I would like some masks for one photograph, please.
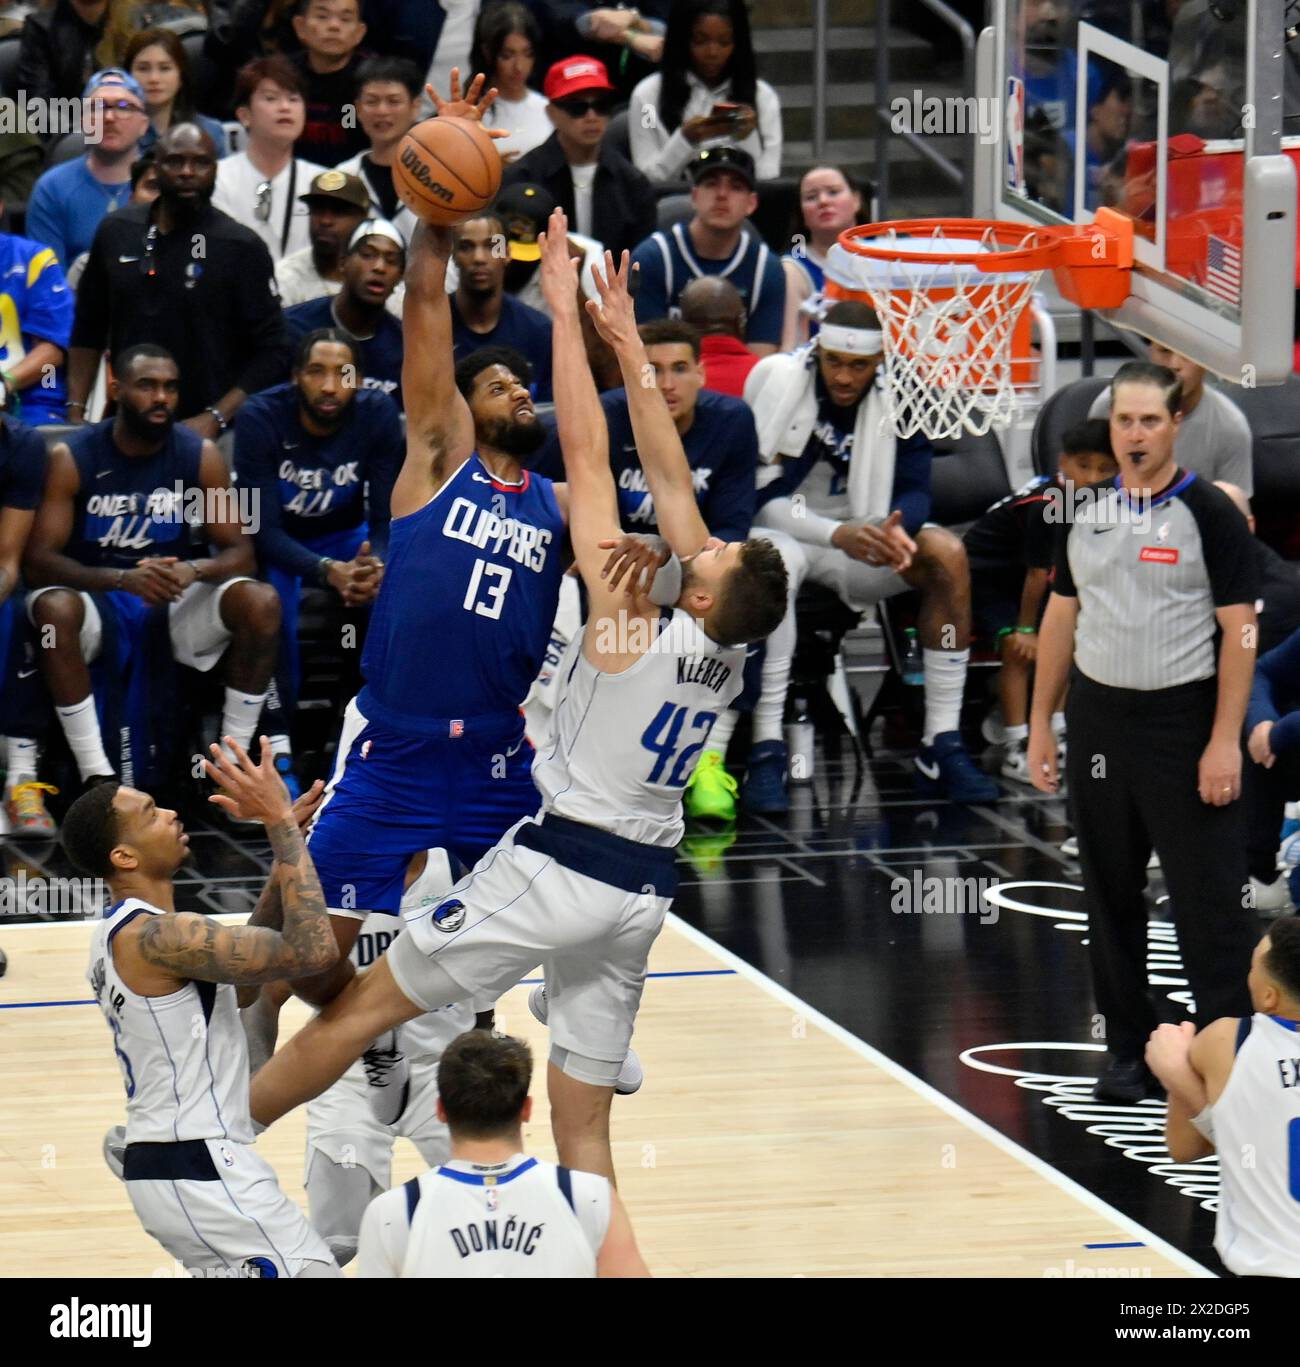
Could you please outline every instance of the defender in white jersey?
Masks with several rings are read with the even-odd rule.
[[[523,1153],[522,1125],[531,1118],[531,1057],[525,1043],[480,1032],[463,1036],[448,1047],[439,1069],[440,1109],[451,1131],[452,1154],[448,1162],[375,1199],[362,1221],[358,1275],[364,1277],[483,1278],[648,1277],[623,1205],[607,1178],[541,1161]]]
[[[1191,1023],[1161,1025],[1151,1036],[1146,1052],[1146,1062],[1166,1088],[1169,1098],[1166,1139],[1171,1156],[1181,1164],[1218,1152],[1221,1189],[1214,1246],[1226,1268],[1235,1275],[1300,1278],[1300,919],[1276,921],[1254,950],[1248,982],[1254,1015],[1240,1019],[1220,1018],[1197,1034]]]
[[[248,1101],[248,1059],[234,985],[302,976],[331,968],[337,954],[323,895],[283,782],[273,766],[269,743],[262,739],[263,764],[256,767],[228,736],[235,763],[213,747],[219,761],[206,767],[227,795],[217,800],[236,816],[264,821],[275,859],[263,897],[281,909],[283,931],[226,924],[174,908],[173,876],[188,856],[188,839],[175,812],[159,808],[148,794],[114,783],[94,787],[72,804],[63,827],[63,844],[76,866],[107,881],[116,901],[93,932],[88,978],[110,1028],[127,1095],[126,1145],[123,1174],[130,1198],[146,1230],[178,1261],[197,1275],[284,1277],[339,1275],[329,1249],[277,1184],[275,1173],[255,1151]]]
[[[621,536],[603,412],[585,359],[572,263],[564,247],[565,218],[557,210],[543,245],[542,284],[552,310],[557,421],[570,493],[570,525],[575,559],[589,593],[590,619],[564,659],[552,747],[535,760],[534,777],[544,798],[538,816],[518,822],[430,914],[412,918],[385,956],[269,1062],[252,1084],[253,1115],[267,1124],[321,1090],[379,1033],[425,1010],[473,997],[495,998],[540,963],[545,966],[552,1047],[548,1079],[553,1129],[561,1163],[613,1177],[608,1131],[610,1100],[631,1039],[650,950],[676,889],[675,848],[682,834],[681,795],[716,714],[739,692],[745,643],[763,638],[783,616],[787,579],[778,554],[765,540],[726,544],[711,540],[698,511],[690,469],[662,395],[640,382],[649,369],[627,289],[627,257],[616,275],[609,259],[593,321],[618,356],[627,384],[631,417],[661,530],[674,551],[688,560],[671,612],[657,607],[633,575],[629,594],[605,576],[607,549]]]
[[[427,1163],[435,1167],[449,1157],[450,1141],[447,1126],[438,1116],[437,1068],[445,1047],[476,1024],[472,1005],[463,1002],[417,1017],[400,1027],[400,1049],[409,1062],[405,1101],[392,1125],[376,1119],[366,1067],[370,1052],[352,1066],[335,1084],[307,1105],[305,1180],[311,1223],[326,1241],[341,1267],[355,1257],[362,1215],[370,1201],[390,1187],[393,1146],[399,1136],[410,1140]],[[405,890],[401,904],[402,918],[379,913],[367,917],[350,952],[355,966],[363,970],[377,960],[403,926],[403,917],[437,905],[455,882],[445,850],[429,850],[424,868]]]

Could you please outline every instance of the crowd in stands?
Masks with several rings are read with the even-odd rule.
[[[435,34],[402,6],[346,0],[241,1],[198,9],[118,0],[60,0],[25,20],[18,80],[44,96],[80,99],[86,139],[45,138],[51,163],[31,188],[21,232],[2,234],[5,416],[0,446],[0,727],[5,739],[5,825],[18,837],[56,829],[45,799],[55,757],[84,784],[131,767],[158,780],[184,739],[160,720],[179,695],[157,682],[167,656],[224,682],[220,731],[245,743],[264,732],[290,780],[319,776],[295,770],[301,596],[315,591],[346,641],[337,705],[354,682],[369,609],[382,581],[391,485],[402,454],[402,279],[415,219],[394,190],[393,164],[401,137],[422,115],[425,76],[475,64],[500,88],[489,122],[507,130],[503,187],[494,205],[457,226],[449,280],[456,359],[502,357],[542,404],[551,398],[551,325],[538,284],[538,235],[557,204],[567,211],[584,294],[604,251],[630,252],[637,269],[636,308],[649,358],[685,447],[705,521],[724,540],[759,532],[779,545],[792,589],[787,617],[751,668],[752,744],[742,790],[726,766],[736,713],[720,717],[687,798],[688,812],[716,817],[785,810],[788,761],[782,727],[796,639],[795,598],[804,581],[823,584],[856,610],[912,589],[919,594],[926,711],[917,782],[952,800],[988,800],[998,789],[967,753],[958,729],[973,625],[1002,654],[1007,777],[1024,779],[1024,701],[1047,562],[1042,547],[1017,529],[1042,489],[1023,491],[967,540],[931,522],[931,445],[880,435],[879,323],[865,304],[823,299],[825,255],[841,231],[864,218],[864,194],[845,169],[820,165],[799,179],[794,222],[769,239],[753,223],[764,185],[781,172],[781,110],[757,69],[744,0],[676,0],[661,13],[579,8],[577,29],[545,3],[445,6]],[[1152,356],[1183,379],[1182,463],[1250,494],[1249,432],[1239,411],[1189,362],[1157,346]],[[639,465],[617,364],[590,327],[587,352],[602,393],[625,529],[654,533],[655,510]],[[1063,470],[1104,475],[1110,457],[1094,423],[1065,442]],[[553,430],[535,458],[544,474],[562,473]],[[58,649],[42,649],[41,629],[62,632]],[[690,207],[664,217],[666,191]],[[57,425],[43,447],[29,427]]]

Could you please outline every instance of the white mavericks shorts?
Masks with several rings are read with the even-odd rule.
[[[649,950],[661,928],[677,884],[673,848],[643,845],[550,813],[520,821],[438,905],[406,918],[407,928],[387,950],[386,959],[400,990],[414,1003],[430,1010],[469,997],[496,998],[541,964],[545,971],[552,1058],[567,1074],[595,1086],[612,1086],[626,1057],[645,980]]]
[[[317,1274],[338,1268],[329,1249],[298,1207],[280,1190],[274,1169],[251,1146],[217,1138],[176,1143],[129,1143],[125,1156],[125,1176],[128,1195],[146,1231],[194,1276],[297,1278],[313,1264],[321,1264]]]

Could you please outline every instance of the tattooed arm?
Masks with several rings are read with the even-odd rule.
[[[252,984],[311,976],[328,970],[338,959],[338,950],[320,885],[302,835],[289,815],[269,831],[275,859],[270,882],[278,892],[283,928],[279,931],[263,926],[226,926],[208,917],[187,913],[147,918],[134,941],[135,955],[145,964],[176,978],[243,984]]]
[[[279,882],[273,868],[259,896],[247,925],[265,927],[279,931],[282,927],[282,908]],[[293,802],[292,813],[299,830],[306,834],[322,799],[325,785],[322,780],[317,780]]]
[[[315,976],[331,968],[339,959],[339,950],[325,904],[323,892],[300,829],[300,820],[309,815],[321,793],[317,786],[294,806],[274,766],[268,740],[262,737],[262,763],[255,766],[241,747],[227,736],[224,750],[213,745],[213,760],[205,765],[208,775],[224,790],[212,800],[239,815],[263,820],[272,847],[273,869],[253,917],[263,923],[231,927],[192,912],[143,918],[121,936],[123,957],[117,962],[130,987],[132,966],[142,978],[195,979],[244,985]]]

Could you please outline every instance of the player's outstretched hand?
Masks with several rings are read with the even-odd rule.
[[[587,301],[586,307],[601,338],[616,351],[636,345],[639,341],[632,297],[629,288],[631,269],[629,252],[624,249],[616,270],[613,255],[607,250],[604,256],[604,268],[593,267],[592,275],[598,294],[598,299]]]
[[[444,101],[431,84],[426,85],[425,92],[434,105],[438,117],[457,117],[480,122],[497,97],[499,91],[494,87],[485,91],[486,77],[482,72],[475,75],[462,95],[459,68],[452,68],[450,75],[450,99]],[[485,129],[489,137],[496,139],[509,137],[509,129]]]
[[[214,744],[210,747],[214,759],[204,761],[205,772],[223,791],[210,797],[212,803],[221,807],[237,819],[260,821],[269,828],[288,820],[297,822],[286,786],[275,768],[269,740],[264,736],[260,738],[262,761],[255,766],[246,751],[228,735],[221,746]]]
[[[557,207],[549,218],[546,229],[539,237],[538,243],[541,252],[540,269],[540,283],[544,299],[552,316],[559,312],[576,315],[577,301],[577,260],[569,250],[567,218],[562,208]]]
[[[320,805],[325,789],[324,780],[318,779],[294,801],[292,807],[293,816],[300,830],[305,831]]]
[[[657,538],[649,538],[636,534],[626,534],[620,538],[604,540],[597,543],[599,548],[612,551],[600,575],[611,590],[617,589],[626,577],[625,594],[634,598],[648,592],[657,572],[670,558],[670,550]]]

